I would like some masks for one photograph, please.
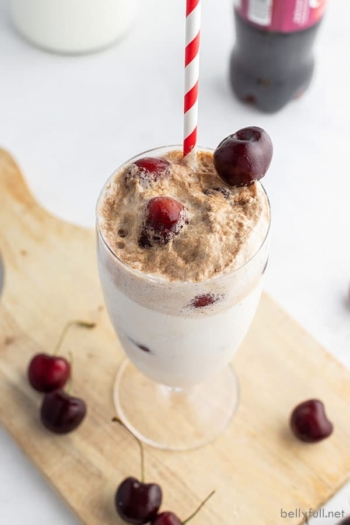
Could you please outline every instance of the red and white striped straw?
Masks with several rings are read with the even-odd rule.
[[[201,0],[186,0],[186,39],[185,62],[185,84],[184,107],[184,133],[183,154],[184,158],[192,152],[194,153],[197,145],[198,109],[198,92],[199,70],[200,31],[201,17]]]

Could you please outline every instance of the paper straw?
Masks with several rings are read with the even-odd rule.
[[[183,155],[185,157],[192,153],[194,155],[196,150],[197,140],[198,114],[198,92],[199,70],[200,31],[201,15],[201,0],[186,0],[186,39],[185,62],[185,84],[184,107],[184,132]]]

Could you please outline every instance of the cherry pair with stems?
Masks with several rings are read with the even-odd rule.
[[[81,398],[72,395],[72,362],[68,361],[65,357],[58,355],[60,349],[69,329],[73,326],[81,327],[90,329],[94,327],[95,323],[77,320],[74,320],[67,323],[63,330],[53,353],[54,354],[41,353],[34,356],[29,363],[28,372],[28,378],[29,382],[34,389],[45,394],[41,405],[40,416],[41,421],[46,428],[51,431],[58,434],[66,434],[76,429],[82,422],[86,416],[87,408],[85,401]],[[70,386],[67,392],[63,388],[67,383],[70,379]]]
[[[73,326],[88,328],[93,328],[96,324],[83,321],[70,321],[64,328],[55,349],[53,354],[39,353],[31,359],[28,369],[28,378],[31,385],[35,390],[45,394],[41,408],[40,415],[43,425],[49,430],[55,433],[62,434],[69,433],[80,425],[86,414],[86,404],[83,399],[71,396],[71,392],[67,392],[62,389],[71,378],[72,370],[72,363],[58,353],[69,329]],[[158,513],[162,500],[162,489],[157,483],[146,484],[144,480],[144,453],[142,443],[135,437],[140,448],[141,458],[141,482],[132,477],[126,478],[118,487],[115,497],[115,504],[117,512],[123,520],[136,525],[152,522],[152,525],[185,525],[194,517],[214,493],[209,495],[192,515],[183,522],[172,512]],[[123,425],[119,419],[112,419]]]
[[[175,513],[169,511],[158,513],[162,502],[162,490],[159,484],[153,483],[145,484],[144,451],[142,442],[127,429],[120,419],[115,417],[111,420],[120,424],[132,435],[139,445],[141,460],[141,482],[133,477],[126,478],[118,487],[115,497],[115,505],[118,515],[125,521],[134,525],[143,525],[147,523],[151,523],[151,525],[184,525],[190,522],[199,512],[210,498],[214,495],[215,491],[212,491],[192,514],[182,522]]]

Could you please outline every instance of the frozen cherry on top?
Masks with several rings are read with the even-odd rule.
[[[215,150],[213,159],[216,170],[220,178],[229,185],[238,187],[241,186],[247,186],[260,179],[265,175],[271,163],[273,152],[273,147],[271,139],[267,132],[261,128],[257,127],[248,127],[240,130],[224,139]]]
[[[165,235],[168,233],[176,233],[180,230],[181,223],[184,217],[184,206],[178,201],[169,197],[155,197],[150,200],[147,205],[146,224],[147,227],[152,228],[157,232],[161,232]]]
[[[147,205],[145,219],[140,238],[140,246],[144,247],[156,245],[165,245],[176,235],[180,232],[184,225],[185,221],[185,208],[180,202],[170,197],[163,196],[150,199]]]
[[[316,443],[330,436],[333,431],[333,425],[328,419],[325,412],[324,404],[320,401],[316,399],[311,399],[300,404],[293,410],[290,421],[291,428],[295,436],[302,441],[310,443]]]
[[[125,174],[125,180],[127,185],[133,179],[137,179],[148,183],[156,181],[164,177],[167,177],[170,173],[170,163],[165,159],[160,157],[156,158],[150,157],[145,157],[135,161],[134,163],[130,165]]]
[[[138,160],[134,163],[139,169],[152,175],[156,178],[163,173],[169,168],[170,164],[166,159],[160,157],[156,158],[149,157],[145,157]]]

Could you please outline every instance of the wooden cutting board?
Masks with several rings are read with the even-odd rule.
[[[116,487],[126,476],[139,476],[139,450],[133,439],[124,429],[113,422],[112,384],[123,354],[106,314],[96,268],[94,232],[58,220],[38,205],[32,197],[16,164],[6,152],[0,150],[0,249],[5,269],[5,281],[0,303],[0,420],[22,448],[86,525],[112,525],[120,522],[114,511],[113,498]],[[173,510],[184,519],[212,489],[216,489],[216,495],[193,521],[193,525],[269,525],[281,523],[281,511],[316,509],[327,500],[345,483],[350,474],[350,374],[277,305],[265,293],[249,335],[233,361],[240,380],[241,400],[239,409],[229,430],[213,444],[192,452],[172,453],[146,448],[146,478],[161,483],[164,491],[164,509]],[[26,378],[27,363],[34,353],[51,350],[66,322],[76,318],[98,320],[95,330],[72,329],[63,349],[74,353],[74,391],[88,401],[88,415],[81,428],[67,436],[54,436],[41,427],[38,416],[41,396],[29,387]],[[318,396],[324,401],[336,430],[331,438],[317,445],[302,444],[292,437],[288,428],[288,419],[291,410],[299,401]],[[285,518],[282,523],[299,524],[300,518]]]

